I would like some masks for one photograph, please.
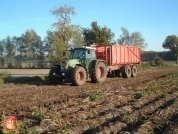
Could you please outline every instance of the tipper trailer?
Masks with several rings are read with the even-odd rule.
[[[78,86],[83,85],[85,84],[87,79],[91,79],[91,82],[96,83],[100,83],[105,82],[107,76],[111,76],[113,77],[117,76],[121,74],[124,77],[128,78],[132,76],[133,77],[137,76],[137,65],[141,63],[141,52],[140,47],[136,46],[131,46],[115,45],[111,44],[113,45],[95,45],[88,47],[85,46],[81,47],[77,47],[70,50],[70,58],[67,60],[65,60],[51,68],[50,72],[49,73],[49,81],[53,84],[61,84],[65,82],[70,82],[74,85]]]

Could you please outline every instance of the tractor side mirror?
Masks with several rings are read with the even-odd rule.
[[[90,54],[90,50],[87,50],[87,54]]]

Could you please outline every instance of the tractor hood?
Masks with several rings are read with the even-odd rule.
[[[72,59],[68,60],[65,60],[61,62],[62,68],[63,66],[66,70],[69,66],[73,68],[74,68],[76,64],[79,64],[80,62],[80,60],[78,59]]]

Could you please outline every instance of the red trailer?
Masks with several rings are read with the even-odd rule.
[[[115,76],[116,75],[120,75],[120,73],[126,77],[135,76],[136,76],[137,72],[137,65],[141,63],[141,51],[140,47],[136,46],[132,46],[114,45],[108,45],[104,46],[92,46],[95,48],[97,59],[103,59],[105,62],[107,66],[107,68],[109,75]]]

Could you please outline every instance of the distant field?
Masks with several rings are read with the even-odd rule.
[[[51,69],[0,69],[0,72],[7,72],[11,75],[16,76],[30,76],[28,75],[32,76],[47,75],[48,75],[48,74],[50,70]]]
[[[20,75],[24,76],[28,76],[31,75],[29,76],[44,75],[48,75],[48,74],[50,70],[51,69],[0,69],[0,72],[7,72],[14,76],[17,76],[15,75],[22,76]],[[176,65],[176,61],[165,61],[166,64],[172,65]],[[144,62],[142,63],[147,63],[145,62]]]
[[[176,61],[165,61],[166,64],[172,65],[176,65]],[[142,61],[144,62],[141,63],[148,63],[146,62]]]
[[[176,65],[176,61],[165,61],[166,63],[172,65]]]

